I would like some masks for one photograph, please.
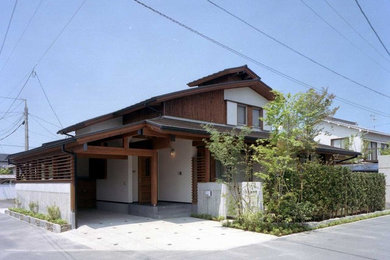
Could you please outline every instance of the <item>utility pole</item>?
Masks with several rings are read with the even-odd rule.
[[[25,134],[25,151],[29,150],[29,140],[28,123],[28,112],[27,101],[25,98],[24,100],[25,105],[24,110],[24,118]]]

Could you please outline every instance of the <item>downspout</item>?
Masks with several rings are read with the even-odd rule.
[[[78,227],[77,222],[77,197],[76,199],[77,193],[77,156],[74,152],[66,150],[65,145],[66,144],[62,144],[61,149],[62,152],[72,155],[74,163],[74,169],[73,167],[74,173],[74,178],[73,182],[74,188],[74,211],[72,215],[72,228],[75,229]]]

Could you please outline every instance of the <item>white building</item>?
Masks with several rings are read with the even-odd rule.
[[[322,130],[321,134],[315,139],[321,144],[329,145],[335,147],[351,150],[362,153],[362,159],[365,161],[377,162],[378,158],[382,149],[385,149],[389,147],[390,139],[390,134],[368,129],[358,126],[356,122],[349,121],[335,118],[328,118],[322,122],[319,126]]]

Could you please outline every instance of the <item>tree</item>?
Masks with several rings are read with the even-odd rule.
[[[250,133],[250,129],[246,128],[233,130],[228,132],[220,132],[211,126],[209,125],[204,126],[210,135],[210,139],[204,139],[206,146],[210,151],[214,158],[220,162],[224,168],[223,176],[218,180],[227,185],[232,201],[232,205],[238,218],[240,218],[243,212],[244,204],[246,209],[250,203],[243,198],[241,188],[239,182],[243,179],[248,181],[252,172],[252,149],[250,145],[245,142],[245,137]],[[240,171],[244,168],[244,172]]]
[[[263,170],[256,174],[263,179],[264,187],[264,199],[267,213],[276,221],[294,221],[296,216],[292,216],[286,213],[286,211],[291,212],[293,207],[295,212],[301,212],[308,209],[308,205],[302,204],[302,192],[304,188],[304,180],[303,175],[305,172],[304,168],[307,161],[315,159],[315,150],[317,143],[313,140],[322,130],[318,126],[321,121],[327,117],[331,116],[336,112],[337,108],[332,109],[331,106],[334,96],[329,94],[326,89],[322,93],[318,93],[311,89],[306,92],[293,95],[289,94],[285,95],[274,90],[275,99],[265,106],[266,116],[263,121],[272,128],[269,139],[265,140],[258,140],[257,145],[251,146],[255,152],[253,159],[262,166]],[[299,191],[293,190],[293,182],[299,182],[300,186]]]

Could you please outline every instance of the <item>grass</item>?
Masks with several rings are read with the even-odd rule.
[[[47,215],[40,213],[35,213],[29,210],[24,209],[20,208],[9,208],[9,210],[14,212],[29,216],[43,220],[45,220],[49,222],[61,225],[67,224],[67,221],[66,221],[62,219],[53,219],[51,218]]]
[[[217,221],[221,221],[225,219],[225,218],[221,216],[219,217],[215,217],[211,215],[207,214],[191,214],[191,217],[202,219],[209,220]]]
[[[265,222],[255,218],[242,220],[240,222],[236,220],[232,221],[228,221],[223,224],[223,226],[261,233],[274,235],[279,236],[283,236],[291,234],[314,230],[354,222],[383,216],[390,215],[390,210],[385,212],[379,212],[367,215],[355,216],[352,218],[343,218],[319,225],[315,227],[310,227],[304,223],[273,223]],[[209,215],[202,214],[202,218],[207,219],[213,218]]]

